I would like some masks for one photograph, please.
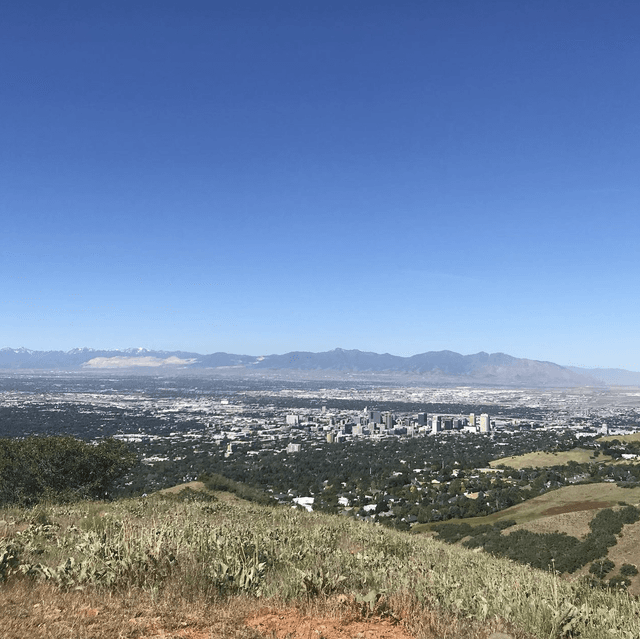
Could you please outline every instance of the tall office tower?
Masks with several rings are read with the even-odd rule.
[[[427,413],[418,413],[417,418],[419,427],[420,426],[422,426],[426,425],[428,417],[427,418]]]
[[[442,425],[440,416],[433,415],[432,420],[432,433],[436,433],[441,431]]]
[[[474,427],[476,427],[476,416],[474,413],[470,413],[469,418],[469,426]]]
[[[385,424],[387,429],[392,429],[394,425],[394,418],[392,413],[388,412],[385,416]]]
[[[490,419],[489,415],[485,413],[486,414],[481,414],[480,419],[480,432],[483,433],[487,433],[491,432],[491,426]]]

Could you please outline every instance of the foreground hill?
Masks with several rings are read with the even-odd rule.
[[[66,352],[2,348],[0,352],[0,369],[84,370],[88,371],[136,369],[147,372],[155,370],[212,370],[243,374],[277,372],[284,374],[323,372],[346,374],[374,374],[416,376],[430,384],[453,384],[528,387],[562,387],[603,385],[596,379],[553,363],[513,357],[503,353],[480,353],[464,355],[450,351],[427,352],[409,357],[341,349],[318,353],[308,352],[292,352],[280,355],[255,356],[231,354],[219,352],[207,355],[180,351],[152,351],[144,349],[106,350],[76,349]]]
[[[485,639],[499,629],[518,639],[529,637],[580,637],[586,639],[636,636],[640,604],[625,594],[562,581],[553,574],[442,543],[425,536],[413,536],[340,517],[217,499],[206,491],[185,491],[110,503],[88,502],[36,510],[9,509],[0,512],[0,581],[0,625],[6,638],[81,636],[128,637],[237,637],[284,636],[273,623],[308,619],[308,636],[347,637],[352,623],[366,624],[360,636],[426,639],[447,635],[463,639]],[[317,618],[340,620],[333,627]],[[331,628],[345,628],[347,634],[336,635]],[[27,589],[24,578],[35,580]]]

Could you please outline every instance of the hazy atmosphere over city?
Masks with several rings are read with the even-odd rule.
[[[465,354],[487,351],[575,366],[640,369],[638,238],[640,234],[640,4],[633,2],[482,2],[276,1],[88,3],[39,0],[5,4],[0,15],[0,217],[2,221],[0,346],[43,350],[143,348],[259,355],[344,348],[405,356],[446,349]]]

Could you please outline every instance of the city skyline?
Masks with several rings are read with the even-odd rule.
[[[0,106],[0,209],[2,220],[0,347],[46,350],[147,348],[151,350],[244,353],[318,352],[341,348],[409,356],[430,351],[497,352],[564,365],[640,370],[637,238],[640,233],[640,86],[637,81],[639,7],[632,3],[539,2],[525,7],[508,2],[398,3],[376,2],[266,3],[250,0],[234,3],[115,2],[102,6],[34,2],[5,8],[0,32],[3,96]]]

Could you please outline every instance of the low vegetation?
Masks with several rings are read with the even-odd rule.
[[[15,507],[0,511],[0,589],[4,594],[31,582],[36,589],[42,584],[59,589],[61,594],[75,592],[130,593],[137,590],[145,596],[215,603],[240,597],[267,603],[277,601],[284,605],[309,605],[319,602],[340,601],[371,615],[386,615],[401,622],[419,637],[420,620],[432,616],[434,610],[456,619],[495,628],[498,621],[518,636],[595,638],[636,638],[640,614],[640,604],[623,592],[593,588],[586,579],[567,584],[553,572],[542,571],[463,548],[449,546],[425,536],[415,536],[342,517],[245,502],[222,502],[206,491],[187,491],[112,502],[83,502],[28,509]],[[422,626],[422,636],[430,636]]]
[[[499,522],[512,520],[519,524],[523,524],[554,515],[613,507],[621,503],[640,503],[640,488],[636,487],[630,488],[621,487],[611,483],[591,483],[563,487],[556,489],[500,511],[481,517],[465,518],[447,521],[445,525],[468,524],[473,527],[488,524],[493,525]],[[413,533],[430,532],[441,524],[436,523],[416,524],[412,529]]]
[[[573,573],[589,563],[606,556],[610,547],[615,545],[624,525],[634,523],[640,519],[640,510],[633,506],[626,506],[617,510],[609,509],[599,510],[590,523],[590,531],[582,540],[566,534],[554,533],[541,534],[522,529],[507,535],[502,534],[503,530],[516,522],[504,520],[492,526],[487,525],[472,527],[467,523],[457,524],[442,524],[436,527],[437,539],[451,543],[464,539],[463,546],[470,548],[482,548],[494,556],[507,557],[512,560],[538,568],[556,570],[561,573]],[[592,573],[601,578],[614,567],[613,562],[606,560],[597,562]]]

